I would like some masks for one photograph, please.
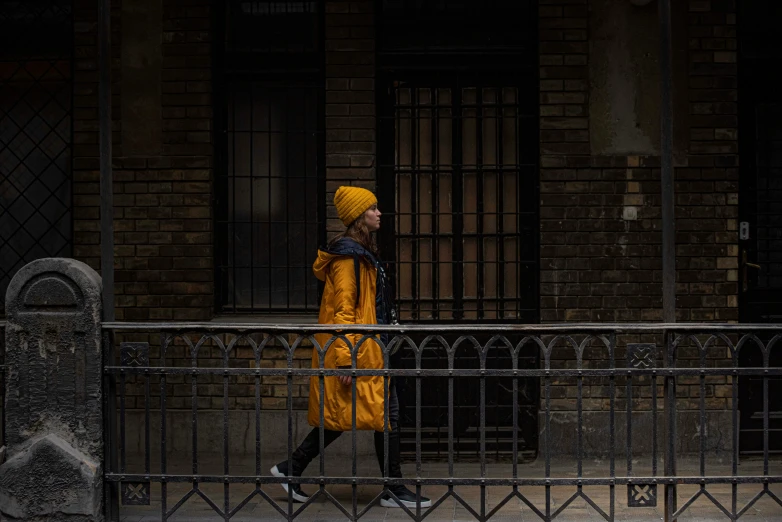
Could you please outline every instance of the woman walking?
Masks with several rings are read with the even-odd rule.
[[[332,240],[325,251],[321,249],[313,266],[314,275],[325,284],[318,320],[319,324],[391,324],[392,298],[385,272],[379,259],[373,233],[379,229],[381,215],[374,193],[362,188],[342,186],[335,193],[334,202],[339,217],[348,229]],[[374,430],[374,443],[380,469],[384,474],[384,378],[380,376],[361,376],[356,378],[356,430]],[[352,378],[348,376],[326,376],[324,380],[324,449],[344,432],[352,429]],[[320,396],[319,377],[310,378],[308,422],[314,427],[292,455],[292,469],[288,470],[288,460],[283,461],[272,468],[271,472],[275,477],[301,476],[308,464],[319,455]],[[399,407],[395,383],[392,377],[389,384],[389,478],[401,478],[400,437],[398,425]],[[356,369],[382,369],[384,365],[382,348],[370,337],[358,347]],[[341,339],[335,339],[326,351],[324,368],[351,368],[351,348]],[[416,495],[401,484],[387,487],[406,507],[416,507]],[[281,484],[287,493],[290,486],[294,501],[305,502],[309,497],[298,484]],[[399,507],[387,494],[380,500],[383,507]],[[315,336],[322,348],[331,338],[330,333]],[[355,348],[362,335],[346,335]],[[319,368],[319,354],[313,350],[312,367]],[[431,507],[431,501],[423,496],[419,499],[421,507]]]

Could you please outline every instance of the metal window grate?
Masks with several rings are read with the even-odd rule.
[[[217,178],[217,307],[221,313],[310,313],[318,310],[318,284],[310,269],[324,230],[323,116],[320,13],[315,2],[253,2],[229,2],[226,11],[226,35],[221,64],[221,92],[218,97],[219,155]]]
[[[4,295],[7,287],[16,271],[29,262],[42,257],[71,255],[72,227],[71,158],[72,64],[72,20],[71,3],[49,0],[32,0],[22,2],[0,1],[0,252],[0,295]]]
[[[387,135],[382,145],[394,147],[393,171],[395,202],[395,233],[394,242],[397,297],[402,320],[537,320],[537,168],[536,112],[529,105],[526,92],[505,78],[499,83],[480,83],[459,78],[450,85],[434,85],[425,81],[394,82],[390,89],[390,102],[384,115],[386,134],[393,128],[393,142]]]

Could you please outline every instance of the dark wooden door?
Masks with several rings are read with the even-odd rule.
[[[782,3],[772,0],[739,2],[739,91],[740,195],[739,304],[741,321],[751,323],[782,323],[782,99],[775,88],[774,77],[782,63],[778,34],[778,21],[782,16]],[[767,438],[770,451],[782,452],[782,378],[745,377],[739,380],[740,436],[740,448],[743,453],[758,453],[764,450],[764,428],[768,428]],[[766,362],[760,349],[750,345],[740,353],[740,362],[743,367],[782,366],[782,344],[777,344],[768,354]],[[763,421],[768,408],[767,424]]]
[[[513,76],[425,75],[419,74],[388,77],[379,109],[380,205],[393,227],[386,228],[380,240],[394,280],[401,323],[451,324],[455,322],[510,323],[534,323],[538,321],[537,184],[536,96]],[[477,456],[481,441],[480,380],[476,377],[453,378],[453,418],[449,420],[449,379],[445,377],[426,378],[421,389],[421,449],[424,456],[439,457],[447,456],[449,423],[453,423],[454,451],[457,456]],[[514,408],[520,433],[518,450],[534,456],[537,446],[538,379],[517,379],[515,394],[513,378],[487,378],[485,389],[484,429],[487,453],[498,455],[512,452]],[[403,451],[414,454],[416,448],[416,381],[409,378],[400,395]],[[455,368],[479,368],[478,351],[468,342],[455,352]],[[432,347],[422,353],[422,368],[447,369],[446,350]],[[499,346],[489,349],[486,368],[511,368],[510,351]],[[526,352],[519,360],[519,368],[537,367],[538,354]],[[415,368],[414,352],[405,351],[404,366]],[[491,336],[476,341],[486,344]]]

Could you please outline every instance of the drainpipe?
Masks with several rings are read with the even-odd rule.
[[[675,252],[673,141],[672,67],[671,20],[671,0],[659,0],[658,5],[660,31],[661,105],[661,184],[662,206],[661,210],[662,228],[663,315],[664,323],[674,323],[676,319],[676,304],[675,285],[676,281]],[[665,463],[665,473],[668,477],[677,475],[676,448],[676,383],[675,377],[668,377],[664,388],[666,442]],[[676,520],[673,515],[677,509],[677,488],[675,484],[665,484],[664,522],[672,522]],[[666,332],[663,346],[666,351],[665,358],[668,364],[673,364],[673,355],[670,351],[670,333]]]
[[[114,269],[113,192],[111,106],[111,43],[110,36],[111,0],[98,0],[98,57],[99,79],[98,101],[99,111],[99,156],[100,178],[100,239],[103,315],[103,321],[114,321]]]
[[[674,198],[673,141],[672,68],[671,19],[671,0],[659,0],[659,7],[661,52],[660,57],[661,79],[661,179],[662,205],[662,250],[663,290],[663,322],[672,323],[676,321],[675,268],[675,231]]]

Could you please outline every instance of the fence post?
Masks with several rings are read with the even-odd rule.
[[[677,476],[677,459],[676,452],[678,440],[677,435],[676,386],[676,376],[668,373],[665,378],[664,396],[665,412],[665,476],[670,477]],[[664,522],[675,522],[674,514],[677,510],[677,485],[666,482],[665,487]],[[675,336],[673,332],[665,330],[664,334],[665,364],[667,370],[675,369],[677,360],[674,342]]]
[[[48,258],[34,261],[23,267],[12,279],[6,294],[6,356],[7,460],[0,468],[0,518],[59,521],[63,520],[102,521],[103,479],[103,418],[101,391],[102,360],[101,341],[101,278],[86,264],[70,259]]]

